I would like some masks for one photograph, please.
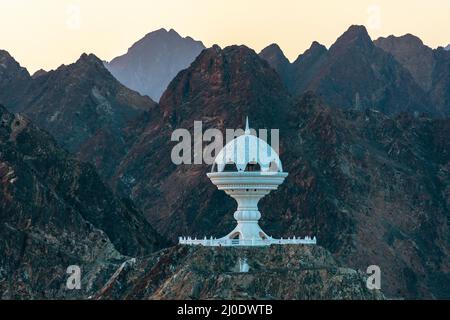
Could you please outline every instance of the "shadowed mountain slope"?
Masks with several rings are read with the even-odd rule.
[[[168,31],[164,29],[151,32],[130,47],[127,53],[121,56],[114,58],[111,62],[106,64],[107,67],[116,78],[128,87],[150,97],[156,101],[158,101],[169,83],[176,75],[181,70],[187,68],[190,64],[205,47],[200,41],[196,41],[190,37],[181,37],[177,32],[172,29]]]

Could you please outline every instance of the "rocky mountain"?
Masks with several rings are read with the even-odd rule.
[[[162,247],[165,243],[134,206],[128,201],[118,199],[102,181],[92,166],[78,161],[60,147],[49,134],[36,128],[29,120],[20,115],[13,115],[0,105],[0,271],[0,288],[1,298],[37,299],[63,297],[77,297],[77,293],[71,293],[66,290],[65,283],[67,277],[66,268],[71,265],[77,265],[82,268],[85,276],[83,283],[90,290],[95,290],[96,282],[115,270],[119,264],[128,259],[125,255],[140,255],[152,252]]]
[[[5,104],[15,104],[20,96],[12,93],[15,92],[21,92],[26,85],[28,84],[30,76],[28,72],[25,68],[21,67],[19,63],[5,50],[0,50],[0,102],[3,102]]]
[[[393,55],[411,74],[416,81],[430,96],[431,103],[439,114],[450,114],[450,52],[445,51],[442,47],[434,50],[427,46],[417,37],[409,34],[399,37],[391,36],[384,38],[379,38],[374,43],[379,47]]]
[[[189,65],[205,47],[202,42],[194,40],[190,37],[181,37],[177,32],[172,29],[168,31],[164,29],[151,32],[130,47],[127,53],[121,56],[114,58],[111,62],[106,64],[109,71],[122,83],[126,86],[144,95],[147,95],[156,101],[158,101],[169,83],[176,75],[180,71],[188,67]]]
[[[448,51],[450,50],[450,44],[448,45],[447,45],[444,49]]]
[[[40,69],[36,71],[32,76],[33,79],[38,78],[40,76],[47,74],[47,71],[43,70],[44,69]]]
[[[341,263],[363,270],[373,263],[384,269],[384,288],[387,295],[393,297],[449,297],[448,287],[442,284],[448,282],[448,226],[449,154],[450,147],[446,138],[450,129],[450,122],[405,114],[391,117],[372,109],[362,111],[331,108],[309,92],[301,98],[292,100],[275,71],[251,50],[242,46],[234,46],[221,49],[216,46],[202,52],[189,68],[183,71],[172,81],[160,102],[160,115],[153,115],[119,167],[112,184],[119,193],[130,197],[162,234],[175,241],[178,235],[204,236],[209,235],[221,236],[234,226],[232,215],[235,209],[234,201],[215,188],[206,177],[207,165],[187,165],[175,166],[170,159],[171,149],[176,143],[170,141],[171,132],[177,128],[185,128],[193,132],[193,122],[202,120],[204,129],[211,127],[220,129],[243,127],[245,116],[249,116],[253,128],[280,128],[281,157],[285,168],[290,174],[285,184],[261,202],[262,226],[270,234],[277,237],[316,235],[321,245],[330,250]]]
[[[316,41],[314,41],[308,50],[307,50],[301,55],[292,63],[291,72],[291,81],[286,83],[291,92],[292,92],[296,95],[303,93],[302,91],[310,85],[311,79],[315,78],[317,74],[320,74],[322,66],[323,66],[328,58],[328,51],[326,47]]]
[[[328,49],[316,42],[293,62],[289,68],[291,77],[282,76],[286,85],[294,96],[298,96],[308,91],[312,91],[321,96],[328,105],[345,109],[354,108],[362,110],[369,108],[373,108],[388,114],[396,114],[403,111],[414,112],[427,112],[431,114],[441,114],[441,110],[432,106],[425,91],[416,83],[410,73],[392,56],[374,45],[364,26],[352,26]]]
[[[287,106],[288,95],[275,71],[252,50],[243,46],[233,46],[223,49],[215,46],[202,52],[189,68],[180,72],[172,82],[160,101],[161,114],[152,116],[142,134],[119,166],[113,184],[118,192],[130,197],[140,207],[144,209],[150,221],[157,226],[158,230],[174,239],[179,235],[196,230],[220,233],[231,226],[231,216],[227,214],[234,206],[233,201],[227,201],[226,196],[214,189],[206,177],[207,167],[203,165],[175,166],[171,160],[171,149],[177,143],[171,141],[171,132],[177,128],[185,128],[192,131],[194,120],[202,120],[204,129],[212,127],[222,129],[244,123],[245,115],[259,115],[252,117],[252,122],[260,127],[272,125],[278,128],[285,119],[280,111]]]
[[[81,160],[92,162],[104,177],[110,175],[117,162],[127,151],[127,133],[123,131],[126,126],[157,105],[147,97],[142,96],[119,83],[103,65],[102,61],[94,55],[83,54],[76,62],[67,66],[63,65],[54,71],[41,72],[31,78],[27,72],[22,70],[20,79],[24,84],[20,87],[8,81],[12,87],[9,91],[7,84],[1,88],[5,95],[2,101],[12,112],[20,112],[28,116],[35,124],[51,133],[62,147],[73,153],[77,154]],[[14,77],[14,72],[9,73]]]
[[[290,246],[262,248],[211,248],[178,246],[161,251],[124,268],[112,278],[93,298],[100,299],[222,299],[274,299],[278,300],[307,299],[383,299],[383,295],[377,290],[371,291],[367,289],[364,275],[352,269],[339,267],[328,251],[318,246]],[[248,272],[242,272],[241,265],[245,263],[249,266]]]
[[[170,157],[172,148],[177,142],[171,141],[171,133],[178,128],[186,128],[192,133],[194,121],[203,121],[203,129],[242,128],[247,115],[253,128],[280,128],[281,158],[289,176],[284,184],[261,202],[262,226],[273,237],[316,235],[320,245],[331,252],[338,264],[361,270],[373,264],[380,266],[382,273],[382,289],[388,298],[449,298],[449,257],[450,119],[431,119],[419,111],[430,111],[429,96],[446,97],[447,60],[444,49],[433,51],[436,65],[432,75],[432,91],[426,92],[427,76],[420,67],[414,74],[401,59],[374,44],[363,27],[352,26],[329,50],[316,42],[289,67],[290,73],[281,72],[287,65],[279,48],[271,46],[258,55],[246,46],[214,47],[202,51],[189,68],[183,70],[170,82],[158,105],[119,84],[94,56],[82,56],[77,63],[34,77],[25,74],[20,86],[4,95],[10,109],[24,112],[54,134],[59,143],[82,158],[95,164],[102,176],[118,195],[131,200],[158,231],[174,243],[179,235],[203,236],[207,235],[220,236],[233,229],[235,202],[213,186],[205,175],[211,169],[205,165],[174,165]],[[219,253],[186,249],[171,249],[142,260],[125,262],[123,256],[114,260],[122,263],[110,278],[97,280],[95,288],[101,287],[99,298],[131,296],[171,298],[178,297],[214,297],[251,290],[255,297],[263,296],[256,278],[245,278],[249,285],[242,290],[236,287],[239,277],[232,279],[220,292],[214,279],[226,279],[222,274],[212,275],[201,289],[180,288],[171,277],[188,277],[187,286],[200,287],[195,261],[214,260]],[[304,275],[294,272],[281,279],[304,285]],[[46,167],[37,169],[52,178],[56,161],[51,160]],[[11,62],[5,74],[22,74],[20,66]],[[82,207],[97,201],[70,195]],[[276,296],[288,297],[278,281],[274,291]],[[24,161],[37,161],[42,155],[26,154]],[[334,283],[334,275],[326,271],[322,281]],[[2,247],[11,252],[17,241],[13,239]],[[195,262],[182,269],[184,257],[194,258]],[[273,270],[266,276],[274,281],[281,275]],[[235,265],[238,256],[230,250],[230,265]],[[351,295],[360,296],[364,294],[351,284]],[[259,256],[249,263],[254,267],[263,259]],[[64,164],[72,175],[80,171]],[[134,279],[148,271],[148,279]],[[118,240],[106,233],[115,247]],[[16,205],[10,212],[18,211],[24,205]],[[321,297],[330,294],[325,289],[320,291]],[[211,274],[206,265],[201,274]],[[442,114],[436,103],[434,114]],[[426,56],[416,61],[426,62]],[[68,199],[58,193],[58,199]],[[118,289],[118,283],[128,285]],[[295,295],[303,294],[291,288]]]
[[[417,37],[410,34],[407,34],[401,37],[390,36],[386,38],[382,37],[374,41],[377,46],[390,53],[404,66],[405,66],[419,85],[426,91],[430,90],[432,85],[432,75],[435,64],[434,54],[432,49],[423,44],[420,38]]]
[[[272,68],[274,68],[283,80],[284,83],[290,83],[291,79],[291,74],[290,65],[291,65],[289,61],[284,54],[280,47],[276,44],[271,44],[262,50],[259,54],[260,58],[268,62]]]
[[[388,117],[374,110],[344,112],[326,107],[313,96],[307,95],[292,107],[289,126],[292,133],[286,133],[287,145],[284,161],[284,166],[291,176],[278,192],[271,194],[267,200],[272,203],[265,211],[274,213],[274,217],[268,217],[268,228],[279,223],[275,230],[290,230],[290,235],[305,230],[312,230],[322,239],[320,243],[349,265],[362,269],[369,264],[379,265],[383,272],[383,291],[390,297],[447,297],[450,293],[447,285],[449,277],[448,269],[449,231],[449,145],[445,137],[450,131],[450,121],[425,118],[415,118],[410,114]]]

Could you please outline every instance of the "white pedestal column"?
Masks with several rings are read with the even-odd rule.
[[[258,189],[238,189],[236,190],[225,190],[225,192],[237,201],[238,207],[234,214],[234,217],[238,223],[235,229],[224,238],[233,239],[238,238],[242,240],[261,240],[269,238],[260,227],[258,222],[261,217],[261,214],[258,209],[258,201],[270,192],[270,190]]]

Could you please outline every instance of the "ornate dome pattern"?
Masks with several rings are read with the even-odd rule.
[[[237,167],[233,171],[241,172],[248,171],[248,165],[255,165],[259,166],[261,172],[283,172],[281,161],[276,151],[263,140],[251,134],[247,119],[245,134],[234,139],[225,145],[223,149],[219,152],[214,161],[212,172],[224,172],[228,164],[233,164]]]

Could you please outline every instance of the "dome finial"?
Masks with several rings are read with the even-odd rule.
[[[248,134],[246,135],[250,134],[249,120],[247,115],[246,119],[246,123],[245,134]]]

